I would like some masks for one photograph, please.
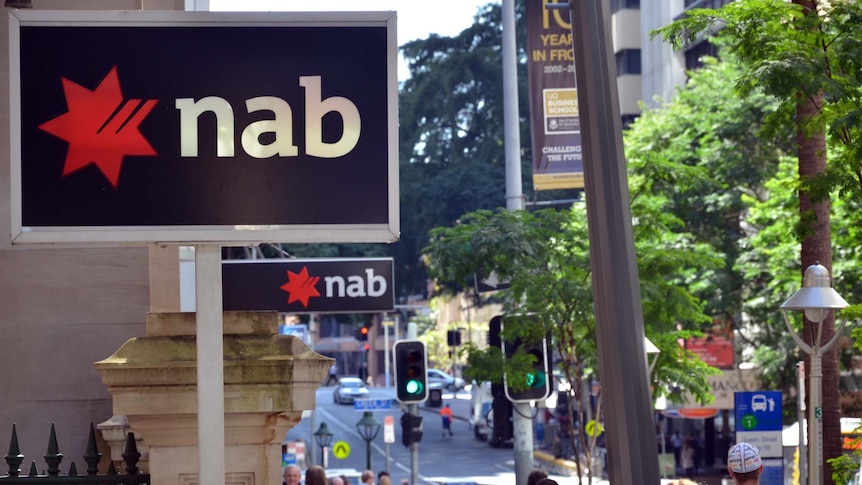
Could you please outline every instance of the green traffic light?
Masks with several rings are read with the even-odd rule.
[[[527,373],[526,379],[526,383],[528,388],[532,389],[543,388],[545,385],[546,380],[546,376],[544,372],[538,371]]]
[[[412,379],[406,383],[405,388],[406,392],[411,395],[418,395],[422,393],[423,389],[422,383],[418,380]]]

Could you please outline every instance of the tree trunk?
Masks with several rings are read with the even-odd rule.
[[[832,468],[826,461],[841,455],[842,449],[840,429],[840,411],[838,385],[838,362],[836,345],[822,356],[823,463],[821,464],[824,484],[833,484]],[[806,193],[800,190],[799,197],[801,218],[811,221],[801,245],[801,273],[811,265],[819,263],[828,269],[831,275],[832,263],[830,217],[830,205],[829,200],[814,203]],[[821,126],[813,127],[808,121],[817,116],[818,107],[823,102],[822,95],[811,98],[801,99],[797,107],[797,132],[799,176],[803,180],[822,173],[826,167],[825,133]],[[835,319],[833,311],[823,322],[821,343],[828,342],[835,333]],[[805,319],[803,330],[803,339],[811,345],[817,331],[817,325]],[[811,369],[810,357],[806,357],[806,369]]]

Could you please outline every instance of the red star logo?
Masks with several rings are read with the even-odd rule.
[[[289,294],[288,305],[299,300],[307,309],[309,297],[319,297],[320,293],[316,290],[315,286],[320,279],[318,276],[310,277],[307,270],[307,266],[303,268],[298,274],[290,271],[287,271],[289,281],[280,287],[281,289]]]
[[[66,79],[62,80],[68,111],[42,124],[39,128],[70,143],[62,173],[63,177],[93,163],[104,175],[113,187],[117,188],[123,158],[130,155],[153,156],[158,155],[138,129],[139,125],[156,104],[158,100],[123,100],[116,65],[93,91]]]

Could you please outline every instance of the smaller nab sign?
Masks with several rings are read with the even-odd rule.
[[[253,311],[274,310],[285,313],[354,313],[391,311],[394,307],[393,284],[393,258],[368,258],[364,259],[307,259],[235,260],[222,262],[223,307],[225,311]]]

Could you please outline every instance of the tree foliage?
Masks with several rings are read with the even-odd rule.
[[[555,368],[571,383],[570,428],[589,408],[589,398],[581,393],[585,379],[598,376],[596,338],[585,207],[576,204],[570,211],[479,211],[464,215],[454,227],[434,228],[426,250],[431,276],[440,281],[458,283],[466,281],[476,272],[487,274],[494,270],[510,287],[500,292],[504,308],[503,341],[513,341],[517,337],[531,341],[546,333],[552,335]],[[679,345],[676,338],[691,336],[705,319],[700,302],[686,290],[678,271],[695,271],[718,263],[701,244],[687,244],[686,235],[667,231],[676,221],[660,208],[660,200],[644,193],[634,205],[639,222],[636,234],[644,311],[649,316],[647,334],[662,351],[652,376],[659,393],[679,396],[684,388],[702,401],[710,401],[710,389],[704,378],[713,371]],[[529,370],[529,356],[517,354],[505,361],[499,348],[480,349],[474,345],[466,345],[469,377],[481,381],[502,382],[504,371],[516,381]],[[590,449],[595,443],[584,443],[578,448],[573,441],[572,449]],[[572,440],[585,437],[568,429]],[[533,315],[529,320],[517,319],[515,315]]]
[[[684,46],[702,34],[715,38],[741,61],[745,71],[736,80],[737,89],[743,94],[758,90],[773,96],[779,101],[778,115],[772,121],[793,115],[797,134],[798,186],[799,201],[795,232],[801,243],[800,259],[803,267],[819,262],[832,270],[832,253],[829,200],[834,189],[858,199],[862,188],[862,161],[847,154],[857,149],[861,126],[857,124],[862,81],[857,58],[859,45],[858,22],[862,16],[862,8],[853,0],[794,0],[790,3],[773,0],[739,0],[718,9],[692,9],[685,17],[658,31],[677,46]],[[825,353],[823,360],[823,417],[824,435],[836,437],[824,442],[824,456],[827,460],[840,455],[838,388],[838,359],[834,349]],[[814,334],[821,335],[815,324],[805,319],[802,335],[810,343]],[[823,337],[827,342],[833,333],[831,315],[824,323]],[[826,465],[826,482],[831,483],[830,468]],[[830,146],[834,155],[830,163],[826,160]]]
[[[411,41],[400,48],[410,70],[410,76],[400,87],[399,131],[402,222],[402,239],[391,248],[399,264],[395,277],[412,293],[425,293],[427,274],[420,261],[421,249],[427,242],[429,230],[434,227],[451,225],[466,212],[505,206],[505,190],[503,110],[501,7],[491,3],[480,10],[473,25],[451,38],[432,34],[428,39]],[[519,79],[526,80],[525,64],[519,62]],[[526,96],[521,96],[522,112],[526,113]],[[523,25],[519,20],[519,33],[523,36]],[[528,133],[524,131],[521,138],[528,140]]]

